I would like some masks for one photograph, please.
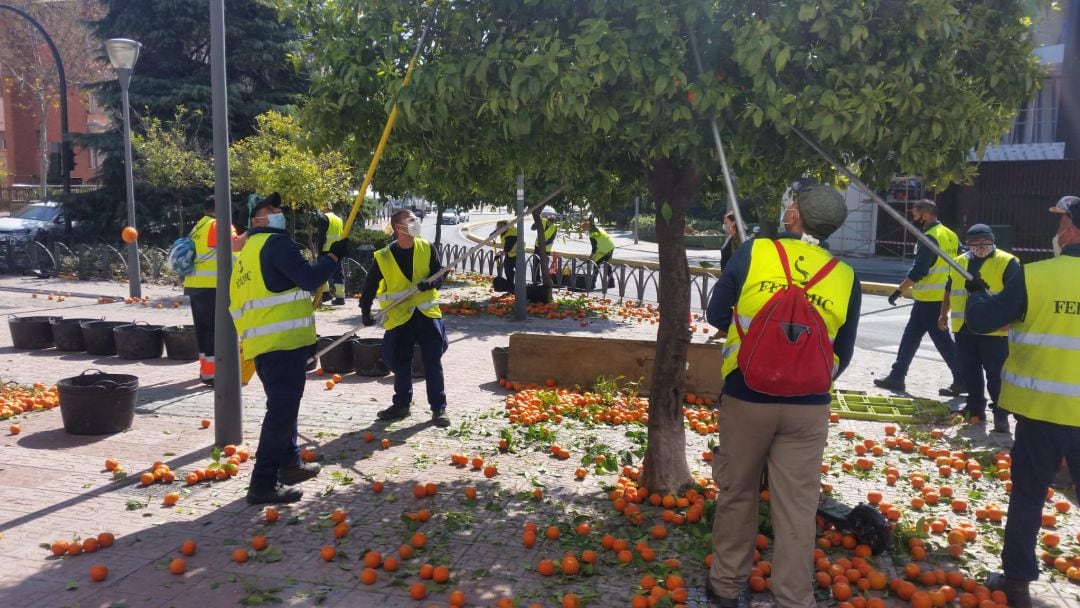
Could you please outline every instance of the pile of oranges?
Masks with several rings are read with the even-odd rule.
[[[29,387],[11,384],[0,385],[0,420],[4,420],[16,415],[32,412],[38,412],[53,409],[58,405],[58,395],[56,386],[36,383]]]
[[[613,395],[602,393],[553,388],[543,389],[535,388],[520,391],[506,397],[505,406],[510,423],[528,426],[546,422],[558,424],[567,418],[598,424],[604,424],[614,426],[639,424],[644,425],[648,423],[648,401],[639,397],[622,394]]]

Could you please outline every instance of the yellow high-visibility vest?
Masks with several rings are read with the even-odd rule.
[[[438,291],[434,289],[414,293],[406,297],[406,292],[412,287],[429,276],[430,270],[431,245],[425,240],[418,238],[414,240],[412,277],[405,277],[388,246],[375,252],[375,259],[382,275],[376,295],[382,309],[387,309],[395,302],[406,298],[387,312],[383,320],[384,329],[390,330],[407,322],[412,316],[414,310],[419,310],[426,316],[433,318],[441,318],[441,311],[438,304]]]
[[[265,352],[290,350],[314,344],[317,338],[310,293],[297,287],[281,292],[274,292],[267,289],[261,269],[261,251],[273,233],[259,233],[249,237],[240,253],[233,272],[230,287],[230,309],[242,347],[244,358],[250,360]]]
[[[609,234],[601,228],[597,226],[593,226],[589,232],[589,236],[596,241],[596,250],[592,257],[593,262],[597,262],[608,254],[614,251],[615,245]]]
[[[927,275],[917,282],[912,288],[912,298],[917,301],[942,301],[945,296],[945,287],[949,275],[950,267],[943,257],[937,256]],[[928,236],[933,237],[942,251],[951,258],[956,258],[959,248],[959,240],[955,232],[939,223],[924,232]],[[916,245],[916,255],[922,245]]]
[[[726,377],[738,367],[738,354],[741,341],[739,327],[744,333],[748,331],[753,318],[780,289],[788,285],[780,258],[771,239],[753,239],[750,267],[735,308],[737,314],[733,316],[727,332],[723,353],[722,375]],[[854,284],[854,271],[848,264],[841,262],[808,292],[808,299],[821,316],[826,326],[830,343],[834,340],[837,333],[847,320],[848,306]],[[778,241],[788,256],[793,281],[798,284],[805,284],[834,257],[824,248],[793,239],[783,238]],[[834,366],[839,364],[838,358],[834,355]]]
[[[217,227],[215,218],[205,214],[196,224],[189,236],[195,244],[195,259],[194,272],[184,277],[183,287],[204,288],[215,288],[217,277],[217,258],[216,247],[209,247],[209,237]]]
[[[332,212],[327,212],[324,214],[327,219],[329,224],[326,233],[326,239],[322,249],[323,254],[328,252],[331,244],[342,239],[344,224],[343,220],[339,216]]]
[[[979,275],[988,284],[988,293],[993,294],[1000,293],[1004,287],[1004,272],[1011,261],[1016,260],[1015,256],[1003,250],[995,248],[993,254],[985,259],[980,268]],[[965,285],[965,279],[954,269],[950,268],[951,285],[949,294],[950,302],[950,325],[953,332],[959,332],[964,325],[965,311],[968,295]],[[954,258],[966,271],[970,260],[970,254],[967,253]],[[984,335],[999,336],[1008,336],[1008,329],[1001,329]]]
[[[551,254],[553,244],[558,231],[558,227],[556,223],[546,218],[541,218],[541,225],[544,237],[542,248],[546,253]],[[539,245],[536,249],[541,249]]]
[[[1074,427],[1080,427],[1080,377],[1076,372],[1080,363],[1080,282],[1074,279],[1080,275],[1080,257],[1062,256],[1026,265],[1024,269],[1027,298],[1027,311],[1023,319],[1013,322],[1009,332],[1009,355],[1003,368],[1000,404],[1010,412],[1029,418]]]
[[[509,237],[517,237],[518,235],[517,228],[516,225],[511,227],[500,236],[503,249],[506,253],[507,257],[516,258],[517,252],[516,244],[508,250],[506,248],[506,242]]]

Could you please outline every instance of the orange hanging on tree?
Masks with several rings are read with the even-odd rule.
[[[132,243],[136,241],[138,237],[138,232],[135,228],[130,226],[125,226],[122,231],[122,240],[126,243]]]

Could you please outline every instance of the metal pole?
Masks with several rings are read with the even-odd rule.
[[[514,321],[524,321],[527,317],[526,275],[527,269],[525,246],[524,199],[524,177],[523,172],[518,172],[517,181],[515,211],[517,216],[517,233],[515,265],[515,283],[514,288],[515,298]]]
[[[129,86],[131,75],[131,68],[122,68],[117,70],[122,96],[123,127],[127,210],[127,225],[137,229],[135,211],[132,150],[130,133]],[[140,266],[138,248],[138,238],[127,245],[129,289],[129,296],[133,298],[141,298]]]
[[[68,162],[67,153],[69,145],[69,134],[67,90],[66,75],[60,54],[53,40],[41,24],[28,13],[13,6],[0,4],[0,9],[10,10],[28,21],[41,33],[49,48],[58,72],[58,88],[60,97],[61,145],[61,167],[63,194],[70,194],[70,175],[71,167]]]
[[[217,254],[217,284],[215,304],[215,367],[214,396],[215,440],[218,446],[242,442],[242,409],[239,352],[236,331],[228,309],[230,300],[229,293],[232,265],[232,223],[228,145],[228,119],[225,53],[225,33],[224,0],[210,0],[212,103],[213,149],[214,147]]]
[[[639,228],[640,206],[640,194],[634,198],[634,207],[635,211],[633,223],[634,223],[633,230],[634,243],[637,244],[639,243]]]

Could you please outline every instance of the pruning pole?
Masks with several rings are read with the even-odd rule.
[[[710,116],[709,120],[714,143],[717,151],[723,174],[726,188],[733,211],[735,215],[736,226],[741,242],[746,242],[746,234],[743,220],[736,196],[730,168],[727,162],[721,136],[715,118]],[[696,37],[692,29],[688,28],[691,47],[699,76],[705,74],[698,47]]]
[[[802,139],[846,178],[860,190],[870,197],[874,203],[896,221],[900,223],[902,227],[914,236],[919,243],[928,248],[940,257],[966,280],[971,280],[973,276],[951,256],[947,254],[921,230],[908,221],[903,215],[890,206],[875,192],[856,177],[852,171],[829,154],[819,145],[795,126],[788,124],[792,131]]]
[[[349,214],[343,226],[342,239],[347,239],[365,197],[383,153],[398,115],[398,104],[395,98],[389,115],[361,186],[355,199]],[[411,58],[402,82],[402,89],[408,85],[410,78],[424,45],[431,21],[425,26],[418,40],[417,46]],[[317,309],[321,304],[325,283],[317,288],[312,301],[313,308]]]
[[[480,249],[493,243],[495,239],[503,234],[516,224],[508,223],[504,226],[494,231],[487,238],[470,248],[427,279],[429,281],[436,281],[454,269],[457,265]],[[396,299],[386,308],[381,308],[375,313],[374,317],[376,324],[391,310],[419,291],[418,287],[414,285],[404,292],[402,296]],[[361,325],[355,327],[315,353],[307,363],[310,363],[338,345],[353,336],[366,326]],[[515,221],[525,217],[542,207],[565,190],[566,186],[561,186],[544,198],[515,217]]]

